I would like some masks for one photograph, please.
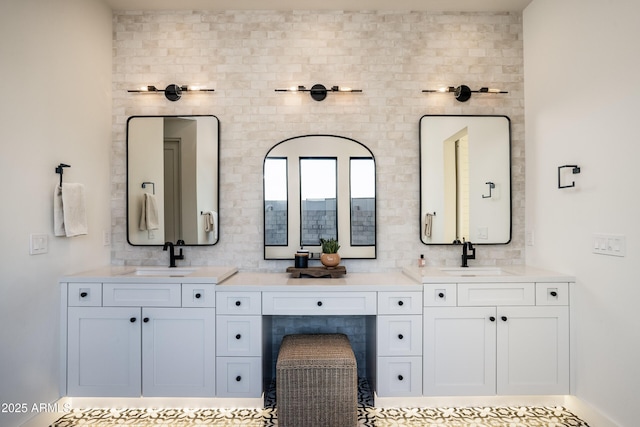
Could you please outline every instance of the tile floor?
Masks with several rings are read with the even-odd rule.
[[[360,380],[359,392],[358,427],[589,427],[586,423],[562,407],[478,407],[456,408],[377,408],[373,406],[373,399],[366,382]],[[277,409],[275,403],[275,390],[273,385],[265,398],[265,409],[161,409],[93,409],[75,410],[54,422],[50,427],[118,427],[122,426],[137,427],[181,427],[202,426],[225,427],[277,427]]]

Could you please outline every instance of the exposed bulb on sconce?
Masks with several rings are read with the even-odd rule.
[[[128,90],[129,93],[163,93],[167,99],[171,101],[175,101],[179,100],[184,92],[212,92],[216,90],[203,88],[199,86],[188,85],[184,85],[180,86],[176,84],[169,84],[164,90],[155,88],[157,87],[152,85],[144,86],[135,90]]]
[[[336,85],[328,89],[322,84],[315,84],[309,89],[301,85],[297,86],[293,86],[287,89],[275,89],[276,92],[309,92],[312,99],[319,101],[324,100],[329,92],[362,92],[362,89],[353,89],[349,87],[338,86]]]
[[[423,93],[432,93],[437,92],[442,93],[453,92],[455,97],[459,102],[464,102],[468,101],[471,97],[471,93],[486,93],[505,94],[509,92],[503,91],[499,89],[483,87],[477,90],[471,90],[469,86],[465,85],[461,85],[453,88],[453,86],[443,87],[436,90],[422,90]]]

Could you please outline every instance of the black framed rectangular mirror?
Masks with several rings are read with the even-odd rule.
[[[130,245],[161,245],[168,241],[174,242],[183,241],[185,245],[215,245],[219,238],[219,120],[213,115],[186,115],[182,116],[131,116],[127,122],[127,238]]]
[[[508,244],[511,239],[511,142],[510,119],[505,116],[456,115],[425,115],[420,120],[420,238],[423,244],[454,244],[464,240],[479,244]]]

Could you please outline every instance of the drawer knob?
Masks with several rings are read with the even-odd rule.
[[[398,304],[399,306],[403,306],[404,304],[405,303],[401,300],[397,302],[399,303]]]
[[[402,340],[404,338],[403,334],[399,334],[398,337],[398,339]]]
[[[508,319],[506,316],[502,316],[501,319],[501,320],[506,322]]]
[[[445,294],[443,292],[439,292],[441,293],[438,293],[438,297],[440,298],[444,298]]]
[[[129,319],[131,323],[135,323],[136,321],[136,317],[132,317]]]
[[[195,296],[196,299],[200,299],[201,297],[201,293],[196,293]]]
[[[402,375],[398,375],[398,377],[397,377],[399,381],[403,381],[404,377]]]
[[[495,322],[496,318],[493,316],[492,316],[488,319],[492,322]]]
[[[242,379],[242,377],[240,376],[238,376],[234,379],[238,382],[240,382]]]
[[[318,301],[317,304],[318,307],[321,307],[323,305],[322,301]]]
[[[239,340],[241,339],[241,334],[236,334],[235,337],[238,341]]]
[[[550,294],[552,297],[556,297],[557,296],[557,292],[555,291],[551,291]]]
[[[86,292],[81,292],[80,295],[81,298],[84,298],[88,296],[88,293]]]
[[[148,323],[150,319],[148,317],[144,317],[146,318],[143,318],[143,322],[146,323]]]
[[[239,307],[240,305],[241,307],[241,301],[237,300],[235,303],[235,305]]]

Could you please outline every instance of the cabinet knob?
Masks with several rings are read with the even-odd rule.
[[[200,299],[201,297],[201,293],[196,293],[195,296],[196,299]]]
[[[146,323],[148,323],[150,319],[148,317],[144,317],[146,318],[143,318],[143,322]]]
[[[239,307],[241,305],[241,301],[237,300],[235,303],[235,305]]]
[[[321,307],[323,305],[322,301],[318,301],[317,304],[318,307]]]
[[[557,296],[557,292],[555,291],[551,291],[550,294],[552,297],[556,297]]]
[[[502,316],[501,319],[501,320],[506,322],[508,319],[506,316]]]
[[[488,319],[492,322],[495,322],[496,318],[493,316],[492,316]]]
[[[238,382],[240,382],[242,379],[242,377],[240,376],[238,376],[234,379]]]
[[[439,292],[441,293],[438,293],[438,297],[440,298],[444,298],[444,296],[445,296],[443,292]]]
[[[403,334],[399,334],[398,337],[398,339],[402,340],[404,338]]]
[[[241,339],[241,334],[236,334],[235,337],[238,341],[239,340]]]
[[[81,298],[84,298],[88,296],[88,293],[86,292],[81,292],[80,295]]]
[[[398,375],[398,377],[397,377],[399,381],[403,381],[404,377],[402,375]]]
[[[397,302],[399,303],[398,304],[399,306],[403,306],[404,304],[405,303],[401,300]]]
[[[129,319],[131,323],[135,323],[137,319],[135,318],[137,317],[132,317]]]

